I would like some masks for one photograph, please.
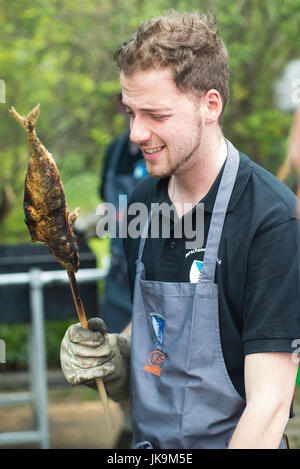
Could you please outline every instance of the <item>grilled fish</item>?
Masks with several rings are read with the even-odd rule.
[[[30,158],[25,181],[24,202],[23,204],[25,216],[25,222],[28,226],[32,242],[40,241],[46,245],[52,254],[63,266],[67,270],[73,272],[77,272],[79,268],[79,257],[77,244],[73,229],[75,223],[78,216],[79,208],[76,208],[72,214],[69,214],[65,198],[64,191],[59,172],[55,162],[52,156],[43,145],[37,136],[35,129],[36,124],[39,114],[40,108],[39,104],[25,117],[19,115],[13,107],[9,111],[18,122],[25,128],[28,138],[28,144],[30,152]]]

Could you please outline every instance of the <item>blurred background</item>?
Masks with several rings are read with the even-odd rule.
[[[211,11],[216,14],[221,34],[228,48],[230,59],[230,97],[223,120],[223,132],[240,150],[276,176],[284,168],[284,182],[294,191],[296,178],[292,170],[285,166],[294,108],[281,100],[283,73],[288,63],[300,59],[299,33],[300,17],[300,0],[273,2],[254,0],[188,0],[148,2],[144,0],[52,0],[15,0],[11,2],[0,0],[0,78],[2,85],[0,104],[0,274],[26,272],[33,266],[46,270],[59,270],[59,265],[41,246],[31,252],[29,233],[24,221],[23,206],[24,180],[28,163],[27,141],[24,131],[10,116],[8,108],[13,105],[20,114],[27,114],[38,102],[42,106],[36,130],[40,139],[54,157],[61,174],[69,209],[79,206],[82,220],[94,213],[101,200],[100,188],[105,156],[109,144],[126,130],[126,120],[118,108],[117,97],[120,90],[118,71],[114,65],[112,55],[116,48],[130,37],[142,20],[162,14],[169,9]],[[123,420],[122,410],[111,402],[114,425],[109,435],[103,421],[101,406],[97,394],[86,388],[71,388],[61,376],[59,358],[60,343],[66,329],[71,324],[78,321],[70,293],[64,293],[65,286],[46,287],[44,294],[45,320],[44,324],[47,379],[47,401],[50,447],[109,448],[117,447]],[[24,392],[31,385],[29,336],[32,332],[29,285],[21,287],[0,286],[0,338],[6,344],[6,363],[0,363],[0,397],[4,396],[0,410],[0,446],[2,432],[31,432],[39,418],[22,399],[13,403],[7,395]],[[80,246],[82,268],[96,268],[104,272],[103,279],[82,286],[82,294],[88,315],[92,316],[101,298],[110,248],[108,239],[98,239],[95,232],[86,236],[81,231]],[[300,448],[300,410],[289,426],[293,448]],[[23,433],[16,433],[15,446],[39,447],[41,443],[22,439]],[[296,387],[295,408],[300,407],[299,386]]]

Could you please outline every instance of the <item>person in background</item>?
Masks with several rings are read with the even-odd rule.
[[[117,225],[122,221],[122,210],[127,208],[119,206],[119,195],[125,195],[129,198],[135,186],[141,179],[147,175],[146,165],[140,148],[135,143],[131,142],[129,136],[131,131],[125,130],[122,134],[111,142],[106,151],[99,194],[104,203],[112,203],[116,209]],[[104,290],[100,306],[100,316],[106,325],[108,333],[120,333],[131,320],[132,312],[132,304],[130,294],[130,288],[127,271],[127,263],[123,247],[122,239],[116,237],[110,239],[110,246],[111,262],[108,274],[105,280]],[[127,400],[121,404],[123,415],[123,428],[116,444],[116,449],[125,449],[130,447],[132,436],[129,411],[129,401]],[[128,124],[128,119],[127,114],[124,110],[121,100],[122,97],[120,92],[116,97],[118,111],[125,116]]]
[[[300,221],[300,104],[294,114],[290,133],[289,142],[288,155],[288,159],[293,167],[294,167],[297,175],[298,180],[297,193],[298,200],[296,209],[298,218]],[[300,85],[300,78],[299,80],[299,87]]]
[[[298,183],[295,187],[291,188],[297,193],[298,198],[298,202],[296,206],[297,217],[300,219],[300,143],[300,59],[294,59],[288,63],[279,79],[275,82],[274,91],[274,96],[275,102],[279,110],[284,113],[293,113],[292,123],[288,143],[288,149],[286,158],[279,170],[277,176],[285,183],[293,167],[297,175]]]
[[[142,152],[138,146],[129,139],[130,131],[126,130],[122,135],[112,141],[108,147],[105,155],[104,164],[104,168],[102,174],[102,180],[99,191],[101,199],[105,202],[113,204],[116,210],[117,224],[122,221],[122,211],[128,208],[120,206],[119,201],[119,195],[125,195],[129,198],[135,186],[141,179],[147,175],[146,167]],[[105,282],[105,286],[100,311],[101,318],[105,321],[108,332],[115,333],[121,332],[131,319],[132,309],[132,305],[130,295],[130,290],[127,273],[127,262],[124,253],[122,239],[116,237],[110,239],[111,266]],[[128,123],[128,118],[121,101],[121,93],[116,96],[119,113],[125,114]]]
[[[147,174],[144,158],[139,146],[129,140],[130,131],[127,129],[109,144],[105,153],[103,168],[99,190],[99,194],[104,204],[109,203],[113,204],[116,210],[117,227],[122,220],[122,211],[126,208],[119,205],[119,195],[125,195],[129,198],[136,184],[144,178]],[[122,238],[110,238],[110,255],[111,259],[108,273],[106,277],[102,296],[100,302],[99,315],[105,322],[108,333],[119,334],[131,320],[132,306],[127,270],[127,263],[124,253]],[[94,212],[79,218],[75,226],[76,234],[87,239],[96,235],[96,228],[99,218]],[[123,427],[116,446],[117,449],[125,449],[129,447],[132,436],[129,414],[129,400],[121,404],[123,415]],[[128,127],[128,117],[122,104],[122,93],[118,93],[112,97],[119,113],[123,115]]]

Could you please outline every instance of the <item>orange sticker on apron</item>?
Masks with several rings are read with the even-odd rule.
[[[156,350],[156,351],[151,352],[148,357],[148,363],[151,365],[146,364],[143,369],[158,376],[160,376],[161,368],[166,358],[164,354],[160,351]]]

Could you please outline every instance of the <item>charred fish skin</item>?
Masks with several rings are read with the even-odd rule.
[[[13,116],[25,129],[27,134],[30,157],[25,181],[24,198],[23,206],[25,217],[25,222],[28,227],[31,237],[32,242],[40,241],[44,243],[65,269],[73,272],[77,272],[79,268],[79,259],[77,243],[73,230],[73,226],[78,216],[78,207],[72,215],[69,214],[65,198],[64,191],[59,172],[55,162],[52,156],[40,141],[36,133],[35,128],[40,109],[38,104],[26,117],[22,116],[12,107],[9,111]]]

